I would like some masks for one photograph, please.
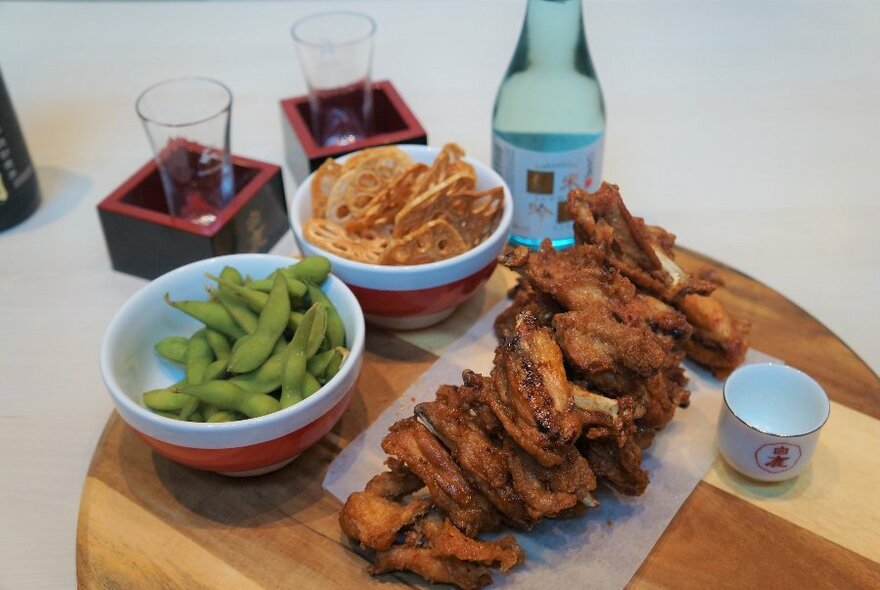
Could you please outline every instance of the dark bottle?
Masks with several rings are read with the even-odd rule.
[[[8,94],[0,71],[0,230],[10,227],[22,221],[35,211],[40,201],[39,189],[35,171],[33,167]]]

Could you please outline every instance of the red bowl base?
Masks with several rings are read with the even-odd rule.
[[[155,451],[169,459],[192,468],[238,476],[257,475],[279,469],[292,461],[331,430],[347,407],[356,388],[354,384],[341,400],[326,413],[302,428],[281,437],[261,443],[240,447],[212,449],[185,447],[168,443],[151,437],[135,429],[136,433],[148,443]]]

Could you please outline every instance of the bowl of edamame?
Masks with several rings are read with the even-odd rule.
[[[349,288],[331,273],[328,259],[310,256],[301,260],[266,254],[238,254],[207,259],[180,267],[152,281],[130,298],[111,321],[103,338],[100,355],[101,374],[122,419],[159,454],[190,467],[232,475],[255,475],[281,468],[326,434],[340,418],[354,393],[362,362],[365,329],[362,310]]]

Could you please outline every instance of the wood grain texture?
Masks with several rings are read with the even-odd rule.
[[[333,431],[286,468],[258,478],[234,479],[181,467],[153,453],[116,415],[112,416],[97,447],[82,494],[77,539],[77,577],[81,588],[164,587],[208,588],[295,587],[311,588],[398,587],[425,586],[416,577],[387,575],[372,580],[366,572],[366,563],[339,531],[337,517],[340,503],[320,488],[325,472],[335,455],[391,404],[412,404],[398,396],[437,359],[428,349],[429,332],[403,338],[370,328],[363,372],[354,400]],[[832,587],[869,587],[880,578],[880,566],[875,562],[731,494],[702,482],[679,512],[631,582],[632,587],[665,588],[771,587],[778,588]],[[880,379],[829,331],[784,297],[735,271],[713,263],[728,284],[718,295],[734,313],[752,319],[754,347],[804,369],[818,379],[836,402],[875,418],[880,417]],[[461,316],[461,325],[438,336],[438,353],[467,322],[474,309],[485,310],[510,276],[495,277],[491,293]],[[681,251],[678,259],[688,270],[711,264],[693,253]],[[873,472],[864,476],[877,483],[880,474]]]
[[[871,561],[714,487],[701,482],[687,500],[630,583],[629,588],[674,588],[678,590],[765,588],[817,589],[822,588],[856,589],[877,587],[880,576],[880,564]]]
[[[773,484],[755,481],[738,473],[719,457],[702,480],[792,523],[798,525],[869,559],[880,563],[880,501],[877,490],[877,478],[865,474],[880,474],[880,454],[865,451],[880,445],[880,421],[836,403],[832,401],[831,415],[821,434],[815,453],[804,471],[796,478]]]

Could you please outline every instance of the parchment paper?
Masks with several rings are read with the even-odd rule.
[[[642,497],[625,497],[601,485],[596,495],[602,505],[579,518],[563,520],[544,519],[529,532],[513,532],[526,554],[526,562],[505,574],[493,572],[494,588],[581,587],[614,590],[624,587],[637,570],[677,511],[716,458],[715,429],[721,402],[721,383],[704,370],[690,363],[685,363],[691,395],[689,408],[678,410],[669,425],[658,434],[643,458],[643,467],[649,472],[650,484]],[[492,330],[493,320],[510,302],[503,300],[487,313],[378,418],[374,423],[346,447],[329,466],[323,487],[343,502],[352,492],[360,491],[371,477],[384,470],[385,455],[380,446],[381,440],[395,421],[411,416],[414,404],[434,399],[436,390],[442,383],[461,384],[461,371],[467,368],[486,375],[490,371],[497,341]],[[750,349],[746,362],[765,362],[776,359]]]

